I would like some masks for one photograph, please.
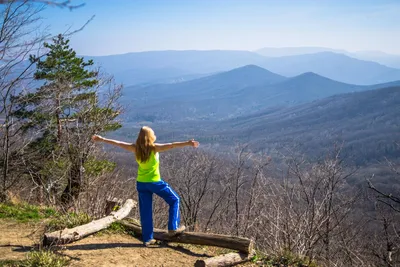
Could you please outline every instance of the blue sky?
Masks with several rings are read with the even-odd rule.
[[[99,55],[120,54],[129,52],[155,50],[186,50],[190,49],[201,50],[217,49],[242,50],[254,50],[265,47],[321,46],[352,51],[365,50],[377,50],[400,55],[400,0],[185,0],[72,0],[73,4],[85,3],[84,7],[72,11],[52,7],[48,7],[42,15],[52,34],[79,28],[95,14],[95,18],[83,30],[71,37],[71,44],[79,54],[90,55]]]

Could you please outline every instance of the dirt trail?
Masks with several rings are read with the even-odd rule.
[[[215,255],[219,253],[217,249],[208,247],[172,244],[159,244],[149,248],[143,247],[142,243],[137,239],[128,235],[114,234],[97,234],[65,246],[59,252],[71,259],[71,266],[94,266],[98,267],[103,266],[137,266],[141,267],[152,266],[161,266],[165,267],[170,266],[194,266],[196,260]],[[26,253],[33,249],[33,247],[38,241],[41,234],[40,225],[24,224],[4,220],[0,220],[0,260],[20,260],[25,258]]]
[[[33,225],[12,222],[5,220],[0,220],[0,260],[19,260],[25,258],[25,253],[31,250],[34,243],[35,235],[31,236],[35,229]]]

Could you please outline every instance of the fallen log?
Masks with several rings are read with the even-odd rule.
[[[133,207],[136,206],[136,202],[129,198],[125,203],[119,210],[115,212],[111,212],[109,216],[96,220],[84,225],[78,226],[74,228],[70,229],[66,228],[64,230],[60,230],[44,234],[43,243],[44,246],[65,244],[73,242],[94,233],[106,228],[114,222],[122,219],[128,216]]]
[[[163,241],[181,243],[187,243],[192,244],[214,246],[226,248],[240,251],[247,254],[251,254],[253,249],[253,241],[249,239],[245,238],[225,235],[213,234],[194,232],[185,232],[176,236],[171,237],[166,230],[154,229],[154,239]],[[122,220],[121,223],[123,225],[128,229],[133,231],[136,234],[141,235],[142,231],[141,227],[139,225]]]
[[[233,266],[244,262],[249,261],[249,255],[242,253],[238,253],[232,252],[234,253],[230,253],[217,256],[202,260],[198,260],[196,261],[194,266],[197,267],[216,267],[229,266]]]

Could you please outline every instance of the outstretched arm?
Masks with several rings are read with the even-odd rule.
[[[155,143],[155,148],[156,152],[162,152],[175,148],[181,148],[187,146],[191,146],[196,148],[199,146],[199,142],[194,140],[188,140],[190,141],[182,142],[178,142],[159,144]]]
[[[135,145],[136,144],[124,142],[105,138],[98,135],[93,135],[91,139],[95,142],[102,142],[120,147],[134,153],[136,152]]]

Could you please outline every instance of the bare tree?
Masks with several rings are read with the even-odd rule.
[[[305,158],[289,157],[285,177],[281,180],[261,177],[260,186],[263,192],[257,194],[259,215],[254,222],[252,232],[261,249],[267,252],[277,254],[282,253],[282,249],[296,255],[307,256],[310,260],[319,259],[327,266],[337,266],[343,259],[343,246],[350,247],[348,234],[350,229],[354,228],[355,220],[350,216],[354,209],[354,205],[359,198],[359,193],[347,192],[351,188],[347,184],[347,179],[353,174],[353,170],[347,171],[342,165],[342,161],[339,157],[339,151],[331,156],[316,163],[308,162]],[[351,258],[356,258],[358,253],[354,250],[348,250],[349,253],[354,253]]]
[[[392,209],[393,210],[400,213],[400,192],[399,190],[392,192],[386,192],[383,190],[378,188],[374,185],[372,181],[375,175],[374,174],[370,177],[372,178],[367,179],[368,187],[370,189],[375,193],[376,199],[378,201],[386,205]],[[400,178],[400,170],[398,164],[395,164],[394,162],[387,159],[386,161],[387,165],[391,170],[394,176],[398,179]]]
[[[369,248],[370,251],[379,265],[390,267],[399,266],[400,262],[400,192],[394,187],[390,190],[381,189],[380,187],[373,184],[374,174],[367,180],[367,184],[374,197],[376,218],[373,223],[377,226],[372,230],[374,239],[372,244]],[[391,171],[395,178],[399,179],[400,175],[399,166],[393,161],[386,159],[386,165]]]
[[[248,150],[248,145],[239,144],[236,149],[237,155],[236,159],[233,163],[234,167],[232,171],[231,175],[233,182],[231,189],[232,191],[234,207],[234,228],[237,236],[241,231],[240,227],[241,225],[241,221],[243,216],[240,216],[241,212],[241,202],[244,200],[241,196],[242,187],[244,186],[246,182],[245,175],[246,171],[249,167],[247,162],[250,160],[251,154]]]
[[[166,174],[166,178],[174,186],[181,198],[181,208],[182,218],[186,226],[192,230],[198,230],[202,228],[206,229],[212,225],[214,217],[217,215],[217,211],[220,206],[223,196],[226,192],[226,190],[219,191],[224,181],[219,172],[221,166],[216,157],[203,152],[175,151],[172,153],[167,154],[165,169],[161,171]],[[206,220],[203,224],[201,219]]]
[[[1,18],[0,25],[0,98],[1,103],[0,112],[2,118],[1,133],[1,172],[1,185],[0,190],[1,200],[5,200],[6,192],[16,181],[21,164],[20,157],[23,149],[26,144],[20,136],[21,126],[18,120],[12,116],[15,106],[14,96],[18,94],[23,88],[29,86],[32,75],[32,63],[28,62],[29,55],[37,51],[38,45],[44,40],[45,35],[37,30],[40,20],[39,14],[43,8],[35,7],[26,1],[7,1],[5,5],[0,5]]]

